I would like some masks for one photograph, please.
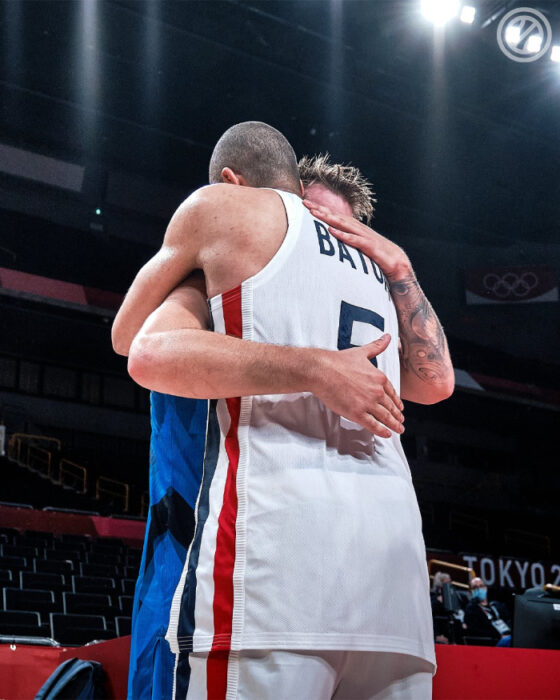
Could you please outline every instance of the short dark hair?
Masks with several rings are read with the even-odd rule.
[[[300,178],[295,153],[291,145],[281,132],[266,123],[255,121],[249,121],[236,124],[228,129],[217,142],[211,157],[209,169],[209,180],[211,184],[221,182],[221,172],[224,167],[228,167],[245,178],[250,187],[268,187],[282,189],[300,194]]]
[[[350,165],[335,164],[331,163],[329,153],[311,157],[305,156],[298,163],[300,177],[305,188],[315,183],[323,185],[336,194],[342,196],[351,207],[355,218],[362,220],[369,224],[375,210],[373,205],[378,201],[374,197],[373,187],[370,181],[365,178],[359,169]]]

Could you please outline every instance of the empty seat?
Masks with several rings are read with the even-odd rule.
[[[112,603],[111,596],[106,594],[63,592],[64,606],[64,612],[71,614],[86,614],[101,615],[106,618],[111,618],[120,612],[118,608],[113,607]]]
[[[47,560],[35,559],[34,562],[34,571],[37,573],[56,573],[64,575],[67,577],[71,576],[73,572],[73,565],[72,561],[64,560],[59,561],[46,559]],[[70,580],[68,577],[66,580]]]
[[[123,593],[127,595],[134,595],[135,587],[136,583],[136,579],[131,579],[123,578],[121,581],[121,588]]]
[[[76,543],[68,543],[64,541],[54,540],[52,544],[52,549],[56,551],[62,552],[66,552],[72,556],[81,556],[86,550],[86,545],[78,542]]]
[[[119,604],[120,609],[125,616],[131,616],[133,609],[133,603],[134,599],[133,596],[123,595],[118,596]]]
[[[119,637],[131,634],[131,617],[117,616],[115,619],[116,636]]]
[[[95,550],[97,551],[88,552],[86,555],[85,561],[90,564],[99,564],[116,566],[121,564],[121,558],[120,554],[110,551],[103,551]]]
[[[43,548],[21,545],[9,545],[5,544],[1,545],[2,553],[1,551],[2,557],[24,557],[30,559],[34,557],[39,557],[43,558],[44,550]]]
[[[82,645],[97,639],[107,639],[114,636],[107,632],[105,617],[97,615],[85,615],[54,613],[50,613],[51,636],[61,644],[76,645]]]
[[[77,545],[86,547],[91,542],[91,538],[87,535],[75,534],[61,534],[59,537],[59,541],[68,545],[72,545],[77,544]]]
[[[45,547],[50,547],[55,539],[54,534],[50,532],[31,530],[25,530],[23,534],[16,538],[16,543],[20,542],[23,543],[25,542],[32,546]]]
[[[94,593],[101,593],[112,594],[115,590],[116,586],[114,578],[83,576],[78,576],[74,575],[72,578],[73,591],[77,593],[85,592]]]
[[[93,563],[80,563],[80,574],[83,576],[97,576],[110,578],[117,576],[117,567],[109,565]]]
[[[25,557],[19,556],[2,556],[0,559],[0,569],[5,570],[10,570],[13,572],[18,572],[29,568],[28,561]]]
[[[59,591],[65,590],[69,587],[66,582],[65,578],[62,574],[48,573],[39,573],[20,571],[20,587],[26,589],[37,589]]]
[[[45,549],[45,559],[51,561],[66,561],[79,562],[84,553],[78,551],[62,550],[57,550]]]
[[[43,636],[43,633],[40,622],[40,616],[38,612],[25,611],[0,611],[0,634],[9,635]]]
[[[35,611],[40,613],[42,621],[48,621],[50,612],[56,612],[60,610],[60,605],[56,602],[54,592],[49,590],[4,588],[3,595],[4,610],[16,610]]]
[[[11,570],[6,570],[0,569],[0,585],[1,585],[11,584],[14,580],[13,573]]]
[[[124,566],[123,570],[124,578],[133,579],[137,579],[138,577],[139,571],[139,567]]]

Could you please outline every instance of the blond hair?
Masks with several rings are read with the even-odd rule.
[[[312,184],[320,184],[328,188],[334,193],[343,197],[351,207],[355,218],[362,220],[369,224],[374,212],[374,203],[378,202],[373,196],[372,184],[365,178],[358,168],[351,165],[335,164],[330,162],[329,152],[312,157],[304,156],[298,163],[300,177],[305,189]]]

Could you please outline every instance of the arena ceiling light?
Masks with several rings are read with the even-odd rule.
[[[521,37],[521,30],[519,25],[510,25],[506,28],[505,35],[505,41],[510,47],[515,46],[520,43]]]
[[[442,26],[448,21],[458,15],[460,7],[460,3],[459,0],[421,0],[421,11],[425,18],[429,20],[436,26]]]
[[[550,59],[555,62],[559,62],[560,64],[560,45],[556,45],[552,47],[552,50],[550,55]]]
[[[542,36],[536,35],[531,35],[527,41],[527,51],[530,53],[538,53],[541,49],[543,41]]]
[[[466,5],[461,8],[460,19],[463,23],[469,24],[473,23],[476,16],[476,8],[471,6],[466,6]]]

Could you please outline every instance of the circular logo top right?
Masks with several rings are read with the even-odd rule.
[[[549,21],[541,12],[532,8],[516,8],[506,13],[499,23],[497,31],[497,41],[502,52],[509,58],[517,62],[533,62],[542,57],[549,49],[552,39],[552,33]]]

